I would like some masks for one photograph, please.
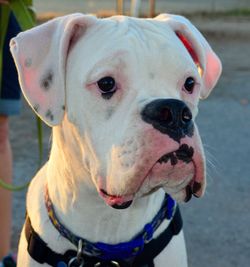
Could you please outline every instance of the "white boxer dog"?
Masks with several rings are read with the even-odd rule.
[[[221,73],[221,63],[199,31],[186,19],[180,16],[163,14],[153,19],[141,19],[119,16],[103,19],[88,15],[74,14],[57,18],[20,34],[11,41],[11,50],[18,70],[21,87],[25,97],[38,116],[52,128],[53,133],[51,153],[48,161],[34,178],[29,188],[27,198],[27,220],[21,235],[18,254],[18,267],[62,266],[94,266],[183,267],[188,265],[183,234],[180,219],[176,218],[178,209],[175,201],[188,201],[192,196],[201,197],[205,189],[205,160],[201,141],[194,120],[198,111],[197,105],[200,98],[206,98],[216,83]],[[176,231],[170,230],[172,221]]]

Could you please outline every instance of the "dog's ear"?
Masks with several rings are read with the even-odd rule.
[[[210,93],[213,88],[216,84],[221,74],[222,68],[221,63],[219,59],[210,46],[206,40],[198,30],[190,21],[185,18],[181,16],[165,14],[161,14],[154,19],[158,20],[165,21],[171,28],[176,34],[179,39],[183,44],[186,48],[199,69],[199,72],[202,77],[203,83],[200,96],[203,99],[207,97]]]
[[[65,70],[68,54],[71,47],[90,25],[98,19],[93,16],[89,16],[81,14],[74,14],[57,18],[27,31],[21,33],[10,41],[10,48],[16,64],[19,76],[19,81],[24,95],[29,104],[41,119],[50,126],[59,125],[63,118],[65,107]]]

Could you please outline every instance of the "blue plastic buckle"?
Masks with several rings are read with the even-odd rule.
[[[166,216],[169,221],[171,218],[172,218],[174,210],[175,205],[175,201],[169,196],[168,195],[167,204],[167,212]]]

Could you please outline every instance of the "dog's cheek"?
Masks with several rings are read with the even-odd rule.
[[[168,188],[166,187],[163,188],[166,193],[170,195],[173,199],[179,203],[187,202],[185,201],[187,198],[187,192],[185,187],[183,190],[182,190],[176,193],[170,192]]]

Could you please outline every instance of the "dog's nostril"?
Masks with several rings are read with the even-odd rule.
[[[166,107],[167,108],[163,108],[160,112],[160,120],[165,122],[170,123],[173,121],[173,116],[170,109]]]
[[[182,121],[185,123],[187,123],[191,121],[192,119],[192,114],[190,110],[188,109],[190,108],[185,107],[182,112]]]

